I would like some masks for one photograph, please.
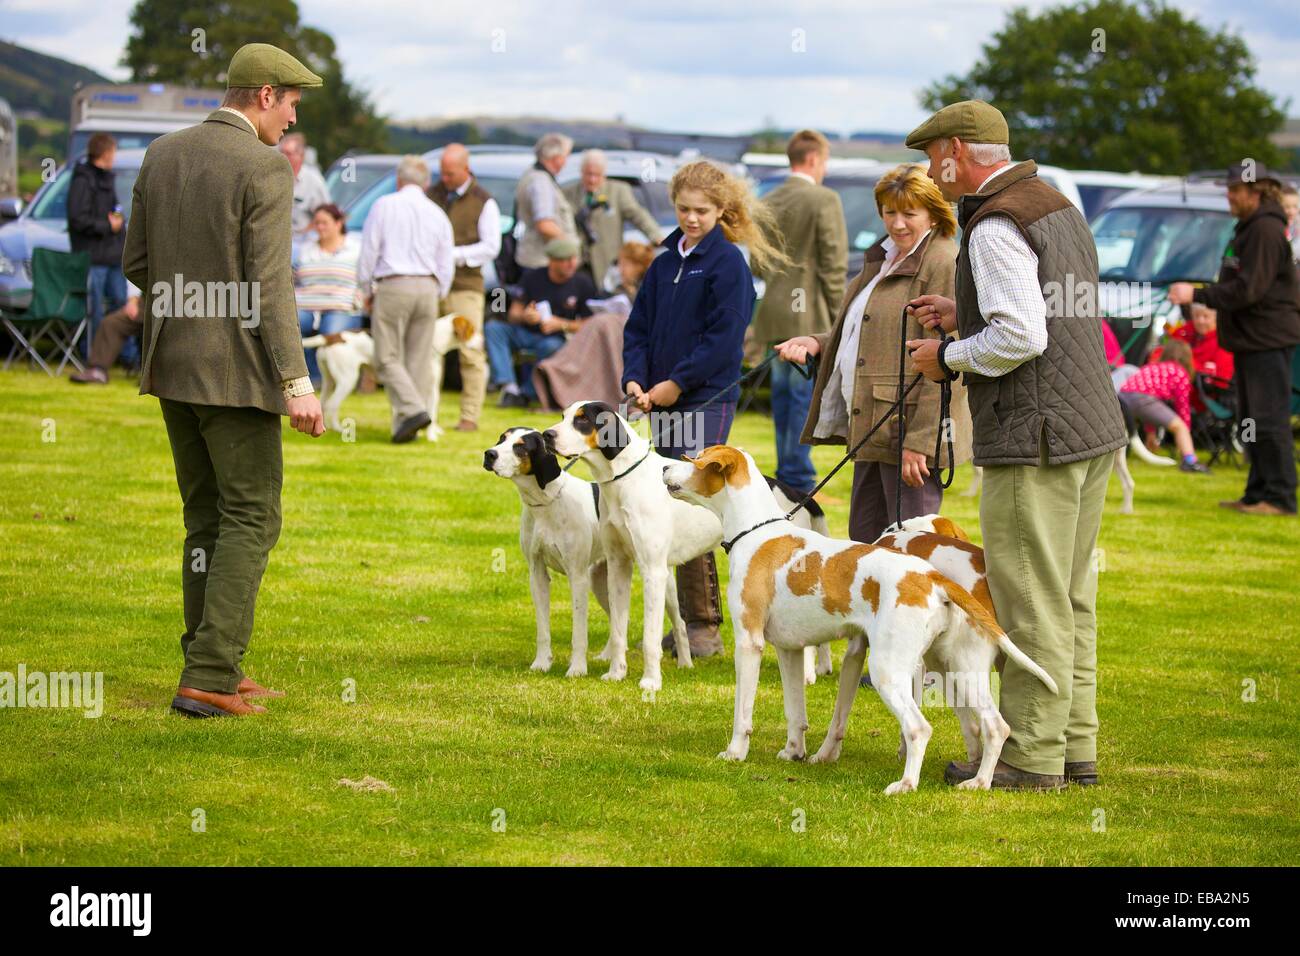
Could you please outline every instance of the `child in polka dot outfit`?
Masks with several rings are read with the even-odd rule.
[[[1191,436],[1191,399],[1194,368],[1191,348],[1183,340],[1173,339],[1165,346],[1161,361],[1144,366],[1129,378],[1120,389],[1119,401],[1137,422],[1167,429],[1173,437],[1181,459],[1180,468],[1186,472],[1208,474],[1210,470],[1198,460]]]

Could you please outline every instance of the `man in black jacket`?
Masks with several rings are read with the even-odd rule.
[[[1221,506],[1249,514],[1295,516],[1297,508],[1297,476],[1290,422],[1293,353],[1300,340],[1300,282],[1286,235],[1286,217],[1281,205],[1281,184],[1262,167],[1250,160],[1228,169],[1228,198],[1230,210],[1239,221],[1224,253],[1218,282],[1196,289],[1189,283],[1173,283],[1168,295],[1170,301],[1180,305],[1198,302],[1218,311],[1219,344],[1235,354],[1241,436],[1248,449],[1250,467],[1245,492],[1240,500],[1221,502]]]
[[[89,252],[90,264],[88,305],[91,327],[86,343],[87,351],[104,315],[121,308],[127,300],[126,281],[122,271],[122,254],[125,235],[122,208],[116,195],[113,168],[117,143],[109,133],[99,132],[91,136],[87,146],[87,156],[75,165],[69,190],[67,208],[69,238],[72,252]]]

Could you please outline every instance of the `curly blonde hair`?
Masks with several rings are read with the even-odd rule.
[[[923,209],[929,213],[934,231],[944,237],[952,237],[957,231],[957,221],[952,209],[935,184],[921,166],[909,163],[901,165],[884,174],[876,184],[874,192],[878,212],[882,213],[886,204],[899,211]]]
[[[783,249],[770,238],[781,235],[771,212],[754,198],[746,184],[710,161],[699,160],[684,165],[674,174],[669,187],[670,198],[675,202],[681,191],[689,189],[700,191],[720,210],[718,221],[728,241],[747,246],[752,270],[760,273],[774,270],[792,264]]]

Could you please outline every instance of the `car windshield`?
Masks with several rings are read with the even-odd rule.
[[[31,208],[30,217],[34,219],[48,221],[66,226],[68,192],[72,176],[72,167],[68,166],[61,171],[54,181],[39,194]],[[129,221],[133,188],[138,172],[138,168],[117,168],[115,172],[115,185],[118,201],[122,204],[125,218]]]
[[[843,179],[828,176],[824,182],[827,187],[833,189],[840,197],[844,212],[851,251],[863,251],[869,248],[885,235],[885,227],[876,207],[874,192],[876,180],[867,178]],[[764,196],[785,181],[785,177],[779,177],[760,182],[757,195]]]
[[[392,170],[392,166],[354,163],[349,166],[345,158],[333,166],[328,172],[325,179],[332,202],[346,212],[356,200],[364,194],[379,180]]]
[[[1121,185],[1089,185],[1079,184],[1077,187],[1084,204],[1085,215],[1091,222],[1102,211],[1119,197],[1133,190],[1137,186]]]
[[[1211,282],[1217,278],[1220,261],[1236,222],[1227,211],[1182,208],[1126,207],[1106,209],[1092,225],[1099,261],[1099,276],[1104,281],[1167,283],[1181,280]]]

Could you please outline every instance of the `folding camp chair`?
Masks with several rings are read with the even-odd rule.
[[[80,372],[85,369],[77,352],[81,338],[89,327],[87,300],[89,253],[66,253],[44,248],[35,248],[32,257],[33,292],[30,307],[23,313],[0,312],[0,321],[15,341],[3,365],[7,371],[16,359],[25,357],[51,376],[60,375],[68,363]],[[49,365],[59,358],[57,369],[52,370]],[[46,349],[42,355],[42,342]]]
[[[1205,410],[1193,415],[1193,442],[1210,450],[1211,454],[1208,464],[1213,466],[1222,458],[1235,467],[1240,467],[1238,456],[1242,448],[1237,433],[1235,390],[1229,382],[1199,372],[1194,378],[1194,388]]]

